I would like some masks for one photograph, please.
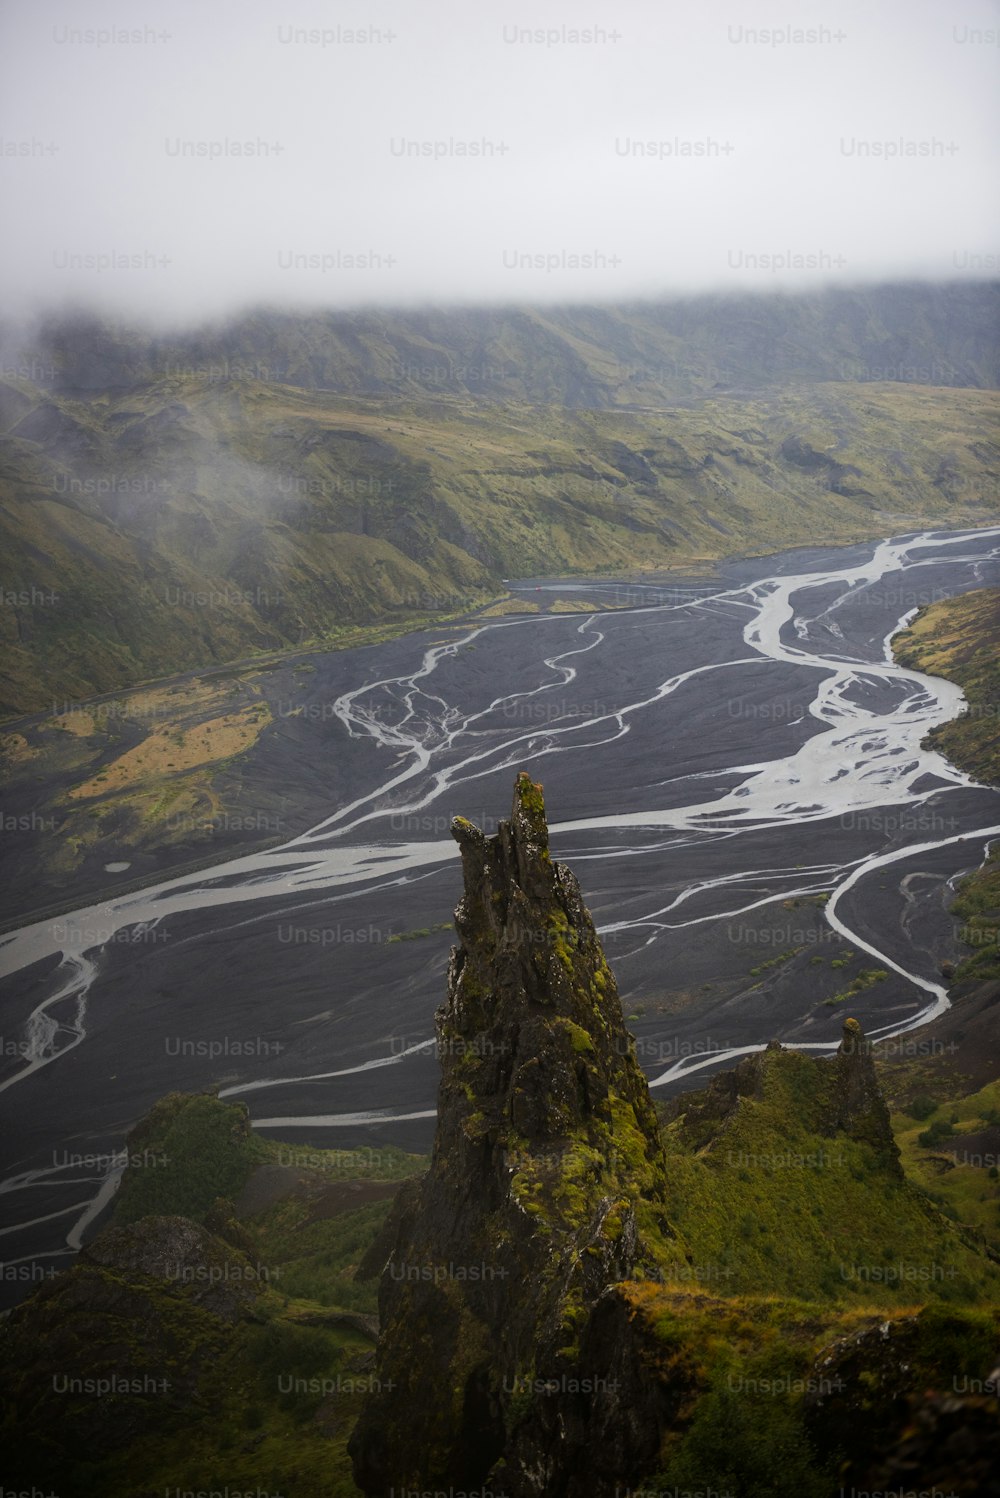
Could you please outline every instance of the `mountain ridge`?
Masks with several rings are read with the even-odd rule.
[[[264,307],[179,331],[144,329],[125,320],[81,312],[43,319],[21,333],[10,322],[0,344],[7,370],[21,370],[58,391],[121,390],[171,374],[233,375],[362,395],[395,396],[462,394],[478,399],[598,407],[696,396],[720,386],[754,389],[800,381],[858,380],[983,387],[1000,385],[1000,364],[993,335],[1000,317],[1000,284],[994,281],[910,282],[793,292],[724,293],[591,305],[398,308],[292,311]]]
[[[910,283],[799,294],[720,295],[605,306],[285,312],[262,309],[195,329],[160,331],[79,311],[0,328],[0,541],[4,550],[0,626],[7,664],[0,680],[0,713],[15,716],[189,670],[300,647],[335,648],[349,632],[372,626],[397,632],[503,599],[506,577],[702,568],[723,556],[817,542],[840,544],[925,526],[975,526],[995,517],[1000,458],[995,436],[1000,365],[992,332],[1000,322],[1000,283]]]
[[[993,518],[1000,472],[995,391],[840,383],[741,399],[721,396],[659,412],[570,410],[448,401],[390,404],[254,382],[189,377],[160,381],[125,394],[71,400],[7,379],[4,453],[0,461],[0,533],[5,553],[0,629],[5,647],[0,709],[15,716],[61,701],[78,701],[180,671],[294,648],[335,648],[346,632],[367,625],[412,628],[504,597],[506,577],[670,570],[684,574],[734,552],[775,552],[791,544],[848,543],[923,526],[981,525]]]

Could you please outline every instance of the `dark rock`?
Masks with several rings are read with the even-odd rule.
[[[967,1380],[968,1391],[946,1393],[935,1390],[908,1397],[902,1426],[887,1450],[882,1440],[883,1455],[873,1465],[863,1485],[871,1490],[890,1492],[919,1487],[952,1494],[957,1498],[1000,1498],[1000,1365],[985,1378],[977,1381]]]
[[[787,461],[807,471],[821,470],[828,467],[831,461],[827,454],[817,450],[797,436],[791,436],[782,443],[780,450],[781,456]]]
[[[654,1261],[655,1249],[684,1253],[665,1215],[666,1167],[648,1089],[624,1024],[616,986],[572,872],[551,861],[541,788],[523,774],[517,780],[511,817],[491,839],[463,818],[452,824],[462,855],[464,894],[455,916],[461,945],[452,952],[447,998],[436,1018],[442,1069],[436,1139],[429,1173],[400,1202],[365,1270],[388,1250],[381,1286],[376,1391],[367,1401],[349,1447],[360,1487],[372,1496],[408,1486],[500,1489],[510,1494],[571,1494],[581,1472],[591,1474],[592,1443],[586,1432],[612,1348],[590,1324],[606,1290]],[[615,1481],[639,1474],[633,1451],[615,1462]],[[596,1365],[588,1388],[580,1389],[583,1347]]]
[[[80,1260],[124,1275],[130,1280],[153,1279],[185,1291],[194,1303],[227,1321],[240,1319],[263,1292],[264,1284],[260,1272],[243,1253],[192,1220],[180,1216],[147,1217],[127,1226],[108,1228],[81,1252]]]
[[[5,1370],[24,1448],[31,1454],[36,1474],[48,1467],[65,1477],[84,1452],[88,1461],[100,1460],[148,1434],[177,1432],[200,1411],[204,1384],[238,1323],[257,1320],[256,1304],[264,1289],[253,1265],[198,1224],[179,1216],[146,1218],[122,1228],[109,1228],[82,1251],[73,1269],[43,1285],[6,1319],[3,1338]],[[63,1492],[77,1490],[67,1476]]]
[[[956,1498],[1000,1498],[1000,1366],[982,1378],[947,1377],[947,1389],[915,1381],[915,1368],[920,1367],[921,1316],[914,1315],[878,1321],[828,1348],[813,1366],[813,1390],[804,1399],[805,1424],[817,1449],[837,1455],[843,1480],[841,1491],[892,1493],[923,1492],[949,1494]]]
[[[889,1111],[878,1082],[871,1044],[865,1037],[857,1020],[849,1017],[844,1023],[842,1040],[836,1057],[833,1105],[829,1128],[830,1134],[840,1130],[871,1145],[896,1176],[902,1180],[903,1174],[899,1152],[892,1133]]]

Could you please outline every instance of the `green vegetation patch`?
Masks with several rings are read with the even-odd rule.
[[[664,1442],[661,1469],[643,1484],[652,1491],[729,1493],[744,1498],[824,1498],[837,1491],[845,1464],[870,1455],[897,1420],[897,1365],[903,1356],[914,1387],[951,1386],[952,1378],[981,1377],[993,1357],[1000,1318],[997,1312],[930,1308],[889,1321],[890,1340],[881,1335],[886,1323],[856,1311],[834,1311],[776,1297],[720,1303],[709,1296],[629,1287],[630,1299],[651,1333],[664,1368],[690,1394]],[[896,1337],[906,1352],[895,1349]]]
[[[932,604],[921,610],[909,628],[893,638],[894,658],[904,666],[955,681],[962,687],[968,706],[959,717],[932,730],[926,742],[963,769],[988,784],[1000,785],[1000,588],[978,590]]]
[[[120,1226],[150,1215],[181,1215],[203,1223],[218,1198],[235,1198],[252,1172],[267,1156],[267,1151],[253,1133],[246,1105],[225,1103],[210,1094],[192,1095],[173,1093],[161,1099],[129,1136],[126,1147],[128,1162],[115,1201],[114,1221]]]
[[[680,1116],[662,1130],[669,1166],[671,1216],[691,1255],[689,1277],[719,1295],[777,1293],[822,1303],[879,1303],[934,1299],[965,1305],[1000,1294],[1000,1270],[964,1239],[919,1186],[894,1174],[874,1147],[826,1127],[832,1108],[833,1067],[820,1072],[811,1058],[786,1051],[767,1055],[761,1096],[741,1096],[735,1109],[720,1120]]]
[[[980,868],[959,883],[957,897],[952,904],[950,914],[960,922],[959,939],[973,950],[959,965],[954,975],[956,983],[964,983],[969,980],[981,982],[1000,978],[1000,841],[992,845],[988,859]]]
[[[893,1114],[893,1128],[907,1174],[946,1217],[966,1228],[991,1249],[1000,1254],[1000,1081],[991,1083],[980,1091],[941,1103],[922,1097],[906,1111]]]

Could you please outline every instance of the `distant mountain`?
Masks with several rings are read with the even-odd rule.
[[[997,433],[997,286],[968,284],[825,292],[811,297],[720,297],[634,307],[248,315],[225,325],[166,336],[78,315],[0,340],[0,642],[0,712],[12,716],[184,671],[304,645],[335,646],[348,626],[411,627],[499,597],[504,576],[699,567],[729,553],[774,551],[799,543],[842,543],[922,526],[975,525],[996,517],[1000,462]]]
[[[9,333],[0,343],[5,367],[66,395],[128,390],[166,376],[241,377],[364,396],[460,395],[493,402],[517,401],[589,408],[663,403],[720,389],[758,390],[816,381],[896,382],[937,386],[995,388],[1000,384],[1000,284],[960,282],[828,289],[809,295],[711,295],[653,303],[598,307],[395,310],[293,313],[263,310],[220,324],[158,336],[124,324],[87,316],[48,322],[28,342]]]

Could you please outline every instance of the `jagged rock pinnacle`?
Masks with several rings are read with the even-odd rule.
[[[844,1022],[841,1042],[835,1059],[834,1110],[830,1121],[832,1130],[842,1130],[853,1137],[871,1145],[900,1176],[899,1151],[892,1132],[889,1111],[878,1082],[871,1046],[857,1020],[848,1017]]]
[[[392,1488],[501,1486],[512,1495],[537,1491],[537,1474],[551,1472],[556,1432],[587,1416],[578,1396],[557,1392],[524,1405],[515,1394],[526,1378],[559,1381],[575,1368],[593,1307],[607,1286],[654,1268],[659,1255],[683,1252],[665,1215],[666,1165],[648,1089],[624,1023],[616,985],[573,873],[551,859],[542,788],[522,772],[515,784],[511,816],[492,838],[460,816],[451,826],[462,856],[464,891],[455,915],[460,944],[452,951],[446,1000],[436,1016],[441,1069],[437,1129],[430,1171],[400,1202],[383,1249],[377,1383],[350,1443],[357,1480],[367,1494],[383,1494]]]

